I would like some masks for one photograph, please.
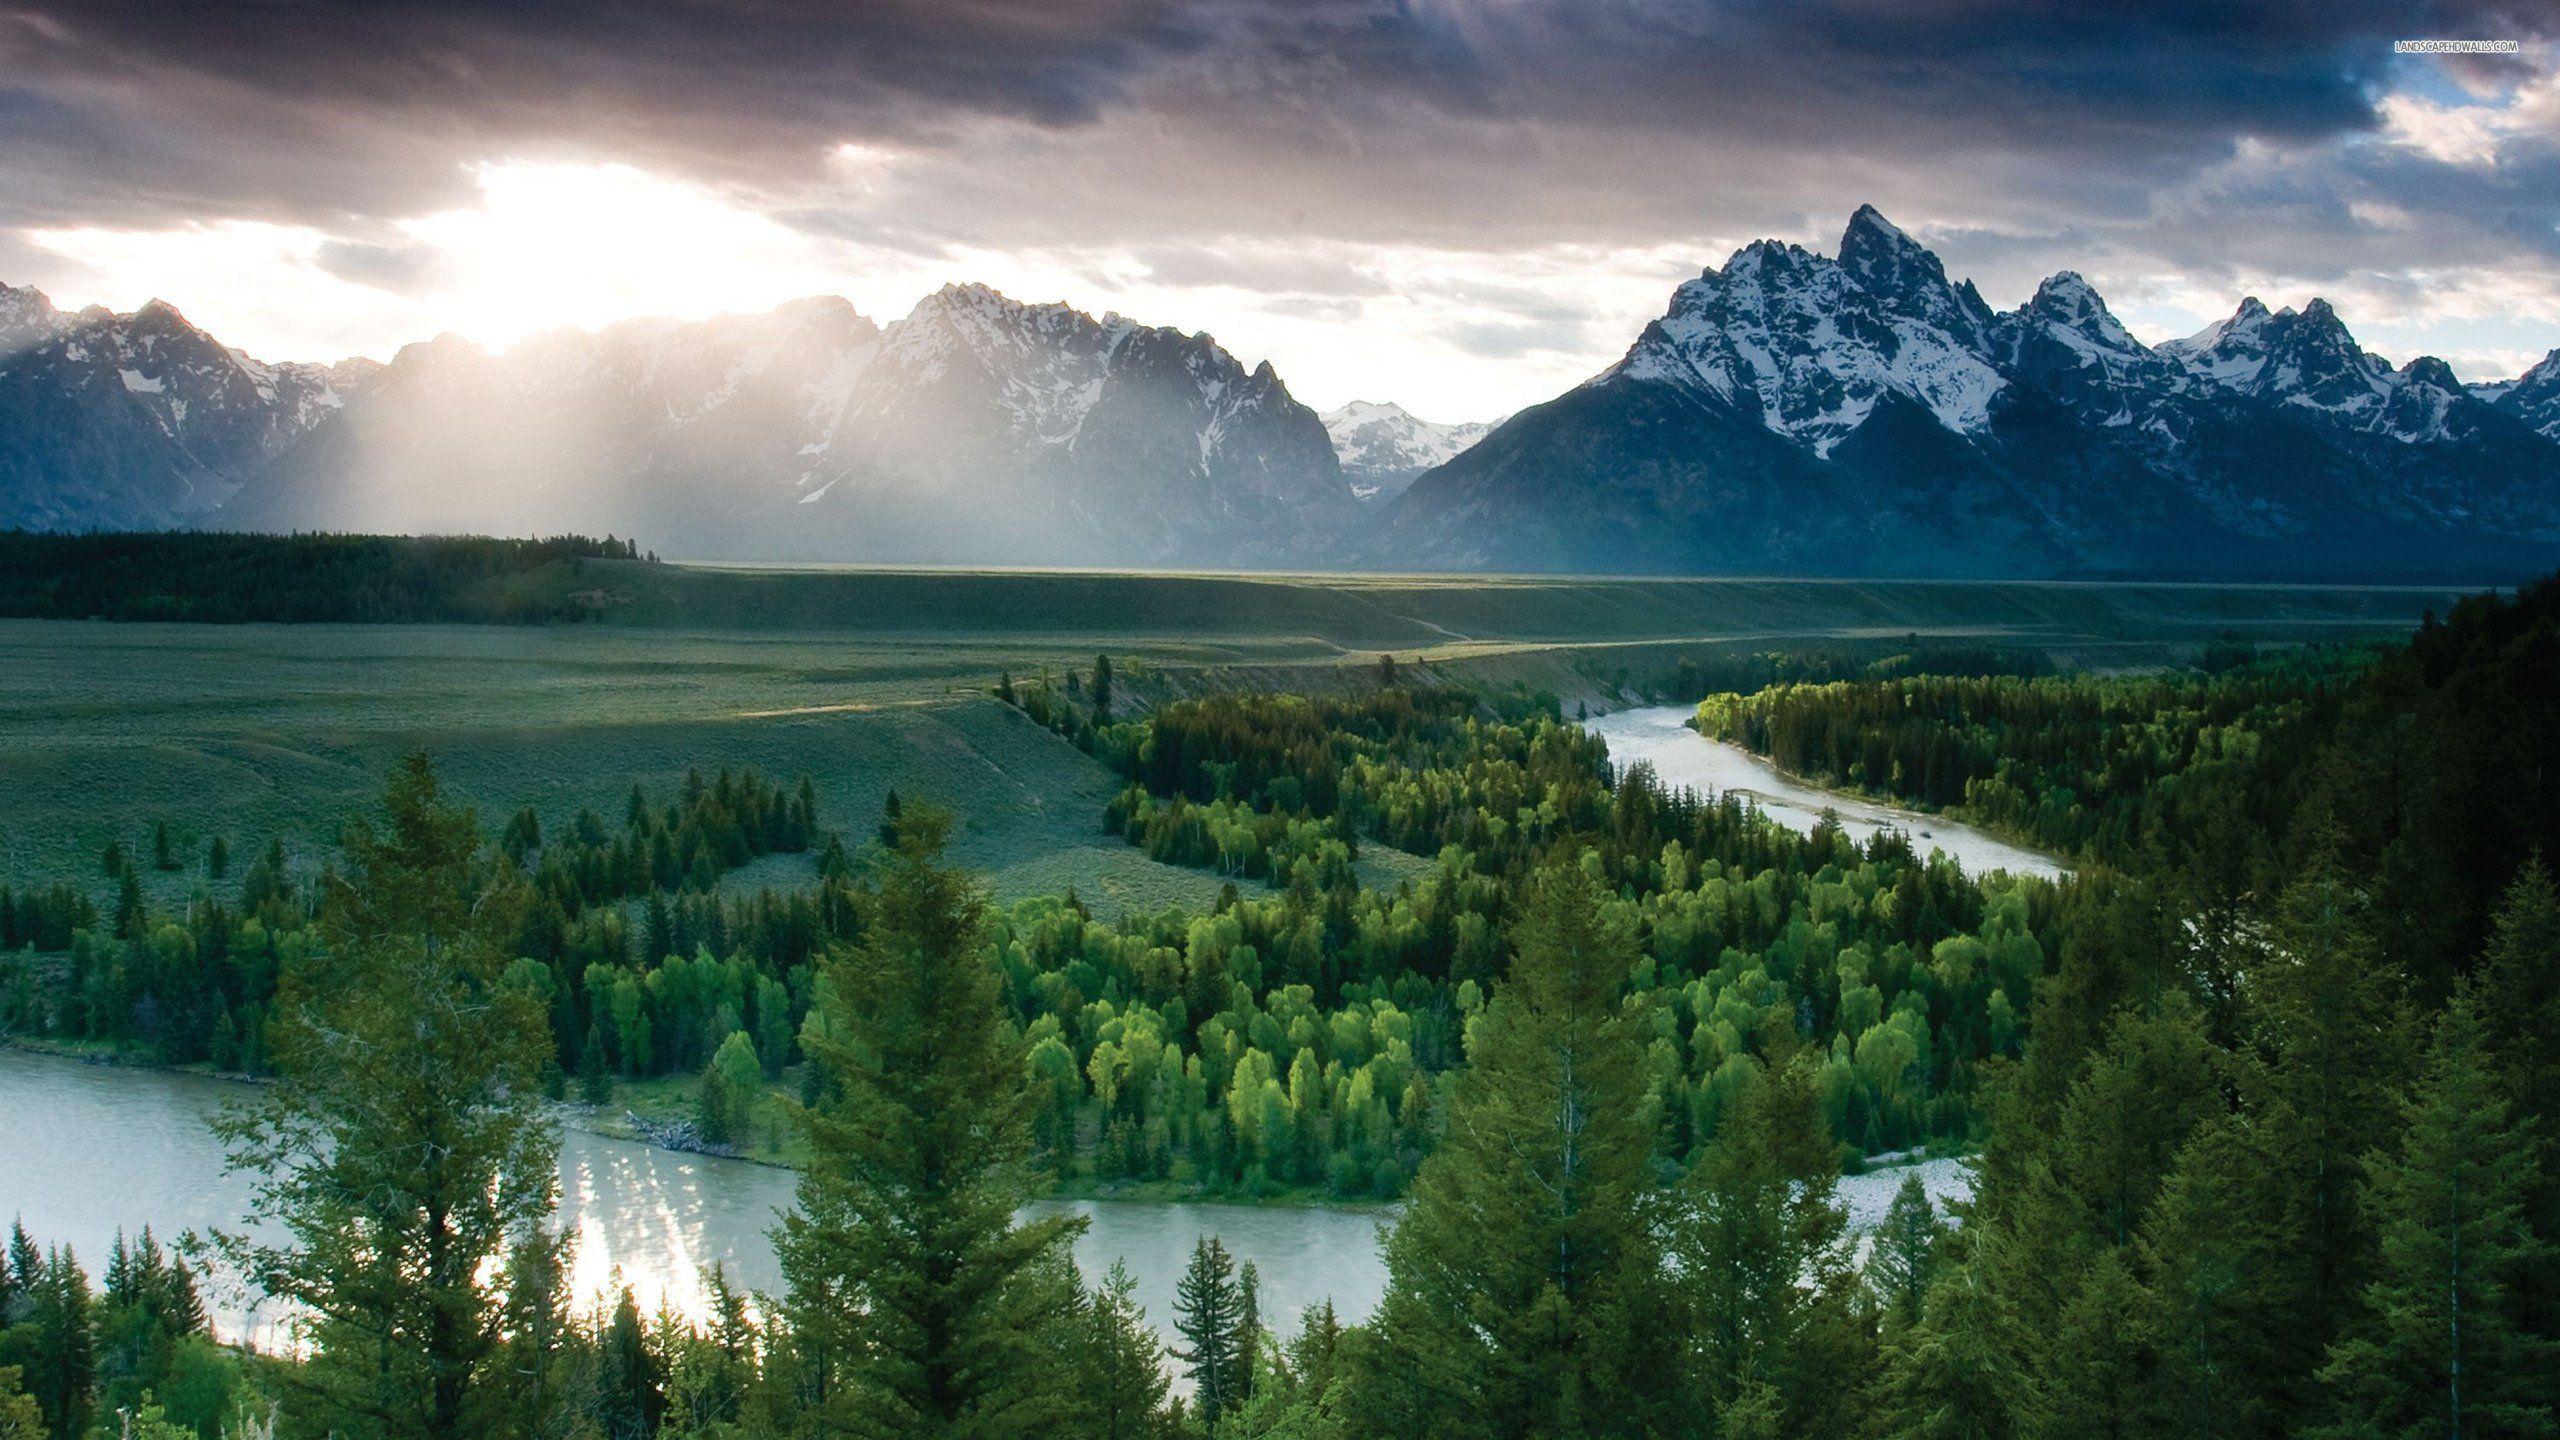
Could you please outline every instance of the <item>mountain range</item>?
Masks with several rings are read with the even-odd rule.
[[[1358,552],[1365,559],[1465,568],[1994,576],[2121,575],[2316,578],[2522,574],[2560,561],[2560,351],[2512,384],[2472,393],[2439,360],[2422,357],[2396,369],[2361,349],[2327,302],[2272,312],[2253,297],[2196,336],[2149,347],[2132,336],[2080,275],[2060,272],[2014,311],[1994,312],[1970,282],[1951,281],[1938,258],[1870,207],[1854,214],[1833,257],[1763,240],[1682,285],[1619,361],[1575,389],[1513,417],[1464,453],[1417,479]]]
[[[701,321],[649,320],[535,336],[497,355],[450,335],[405,348],[388,364],[268,365],[218,343],[166,304],[63,313],[34,291],[0,286],[0,524],[24,527],[615,533],[684,556],[924,563],[1447,568],[1598,572],[2315,578],[2509,576],[2560,563],[2560,349],[2515,380],[2469,387],[2429,356],[2395,367],[2362,349],[2327,302],[2271,311],[2254,298],[2193,337],[2145,346],[2076,273],[2056,274],[2015,310],[1999,311],[1873,208],[1859,209],[1832,256],[1762,240],[1681,285],[1620,360],[1574,389],[1492,425],[1433,425],[1390,403],[1358,402],[1319,417],[1265,363],[1249,369],[1210,337],[950,285],[885,326],[831,297]]]

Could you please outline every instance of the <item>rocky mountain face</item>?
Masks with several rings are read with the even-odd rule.
[[[1210,339],[954,285],[884,329],[833,297],[700,322],[648,321],[534,337],[498,355],[451,336],[404,348],[387,367],[264,367],[223,350],[157,306],[116,323],[139,337],[108,349],[11,292],[0,325],[13,355],[72,349],[97,373],[73,376],[14,362],[0,376],[21,439],[2,520],[55,528],[120,526],[636,535],[662,553],[749,558],[1039,564],[1270,564],[1304,553],[1310,537],[1336,535],[1355,508],[1321,421],[1265,365],[1250,371]],[[90,431],[113,424],[118,464],[98,465]]]
[[[1397,497],[1417,476],[1455,457],[1491,431],[1489,423],[1442,424],[1420,419],[1393,402],[1354,401],[1322,416],[1350,492],[1361,501],[1380,505]]]
[[[360,359],[334,366],[268,365],[226,348],[160,300],[127,315],[96,308],[61,313],[38,291],[0,285],[0,523],[42,528],[163,527],[192,523],[217,511],[257,468],[289,448],[370,389],[381,367]]]
[[[1498,568],[1925,575],[2197,574],[2267,576],[2512,574],[2560,561],[2560,363],[2481,399],[2432,357],[2395,368],[2362,350],[2326,302],[2272,313],[2254,299],[2197,336],[2151,348],[2132,337],[2080,275],[2056,274],[2016,311],[1993,312],[1970,283],[1951,281],[1937,257],[1869,207],[1853,216],[1834,257],[1763,240],[1682,286],[1619,362],[1576,389],[1512,418],[1471,449],[1418,478],[1355,556]]]
[[[2519,378],[2490,387],[2475,387],[2475,394],[2488,389],[2496,408],[2547,437],[2560,441],[2560,349],[2554,349]]]
[[[2365,351],[2326,302],[2273,312],[2253,298],[2194,337],[2145,346],[2080,275],[2063,271],[2004,313],[1871,207],[1860,209],[1832,256],[1762,240],[1682,285],[1619,361],[1571,391],[1489,427],[1432,425],[1391,404],[1357,403],[1318,418],[1264,365],[1249,369],[1208,337],[952,285],[885,327],[826,297],[751,315],[539,335],[497,355],[450,336],[406,348],[389,364],[267,365],[224,347],[165,304],[64,314],[36,292],[0,286],[0,526],[614,533],[677,556],[975,564],[1468,567],[1670,573],[2501,579],[2560,563],[2560,350],[2515,380],[2467,388],[2432,357],[2395,366]]]

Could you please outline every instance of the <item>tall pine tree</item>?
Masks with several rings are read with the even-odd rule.
[[[1677,1388],[1678,1365],[1669,1329],[1650,1160],[1657,1124],[1647,1100],[1646,1038],[1622,1013],[1621,996],[1635,952],[1629,935],[1604,920],[1595,886],[1576,868],[1535,877],[1514,928],[1516,958],[1476,1029],[1440,1145],[1419,1171],[1408,1210],[1387,1243],[1388,1284],[1371,1343],[1360,1348],[1359,1405],[1364,1433],[1409,1437],[1635,1436],[1656,1433]]]
[[[999,975],[986,952],[984,900],[967,877],[936,862],[950,822],[926,807],[909,807],[897,823],[898,849],[875,898],[864,943],[828,961],[823,1020],[804,1034],[828,1100],[802,1116],[811,1151],[795,1212],[775,1235],[788,1290],[783,1308],[806,1363],[815,1363],[816,1421],[826,1433],[940,1440],[994,1440],[1050,1434],[1069,1404],[1059,1369],[1071,1343],[1075,1292],[1064,1252],[1081,1223],[1061,1217],[1017,1224],[1015,1214],[1032,1193],[1031,1120],[1036,1104],[1025,1070],[1023,1041],[1002,1008]]]
[[[2370,1157],[2368,1212],[2377,1232],[2379,1259],[2358,1326],[2334,1350],[2319,1379],[2335,1398],[2340,1418],[2325,1434],[2339,1440],[2428,1435],[2496,1440],[2551,1435],[2555,1417],[2537,1398],[2543,1379],[2560,1360],[2560,1347],[2532,1332],[2518,1302],[2516,1284],[2547,1247],[2528,1227],[2524,1204],[2541,1155],[2538,1140],[2511,1112],[2489,1058],[2483,1025],[2471,994],[2459,990],[2437,1023],[2424,1074],[2405,1103],[2405,1126],[2397,1149]]]
[[[268,1229],[225,1238],[225,1249],[270,1293],[307,1313],[316,1351],[309,1363],[280,1372],[293,1405],[315,1430],[436,1440],[516,1434],[496,1362],[502,1343],[500,1299],[481,1277],[552,1212],[557,1143],[541,1108],[540,1078],[551,1052],[543,1004],[526,989],[498,983],[525,905],[526,887],[510,866],[483,863],[471,810],[445,798],[424,755],[406,759],[390,777],[383,823],[350,827],[344,875],[333,876],[323,900],[323,948],[285,972],[273,1026],[276,1081],[258,1101],[217,1121],[235,1167],[260,1178],[252,1212]]]

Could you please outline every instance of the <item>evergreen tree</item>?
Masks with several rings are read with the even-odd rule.
[[[1236,1368],[1237,1392],[1241,1400],[1249,1401],[1255,1392],[1258,1370],[1263,1358],[1266,1336],[1260,1314],[1260,1284],[1258,1266],[1247,1260],[1239,1268],[1237,1277]]]
[[[1578,867],[1542,874],[1531,883],[1515,928],[1513,968],[1477,1024],[1442,1142],[1417,1175],[1409,1208],[1387,1243],[1388,1286],[1357,1378],[1366,1432],[1402,1437],[1629,1436],[1655,1433],[1677,1380],[1658,1247],[1652,1235],[1654,1119],[1647,1098],[1644,1038],[1623,1014],[1619,998],[1635,956],[1631,937],[1603,919],[1596,889]]]
[[[2518,1119],[2529,1125],[2544,1147],[2543,1160],[2530,1174],[2525,1200],[2527,1223],[2548,1244],[2522,1267],[2514,1281],[2526,1323],[2536,1335],[2560,1341],[2560,1168],[2549,1147],[2560,1144],[2560,896],[2550,869],[2538,854],[2521,867],[2498,908],[2480,969],[2477,1005],[2489,1056]],[[2541,1378],[2536,1403],[2560,1413],[2560,1366],[2552,1366]]]
[[[2160,1396],[2154,1380],[2155,1329],[2149,1297],[2135,1277],[2124,1249],[2098,1249],[2083,1274],[2076,1276],[2044,1346],[2045,1362],[2036,1432],[2053,1440],[2117,1440],[2178,1433],[2160,1422],[2157,1407]]]
[[[2271,1433],[2274,1402],[2285,1381],[2283,1333],[2290,1321],[2273,1278],[2281,1273],[2266,1157],[2255,1142],[2252,1116],[2237,1114],[2210,1119],[2188,1139],[2154,1201],[2138,1242],[2141,1270],[2150,1276],[2152,1321],[2157,1339],[2158,1416],[2169,1432],[2197,1440],[2232,1440]]]
[[[900,826],[903,810],[902,800],[897,791],[893,789],[887,792],[883,807],[882,818],[877,831],[877,839],[882,846],[894,851],[900,848]]]
[[[115,938],[125,941],[136,941],[143,938],[148,928],[148,916],[138,874],[128,866],[119,876],[119,890],[114,923]]]
[[[1138,1440],[1155,1435],[1169,1385],[1162,1366],[1164,1350],[1134,1299],[1135,1281],[1122,1262],[1115,1261],[1099,1285],[1084,1298],[1076,1355],[1077,1387],[1082,1404],[1081,1433],[1093,1440]]]
[[[503,1323],[505,1339],[499,1371],[505,1391],[504,1410],[515,1418],[523,1440],[568,1440],[578,1434],[595,1406],[595,1375],[591,1347],[571,1318],[565,1270],[565,1235],[546,1229],[525,1234],[510,1250],[506,1266]]]
[[[179,868],[174,846],[167,822],[163,819],[155,822],[153,838],[154,869],[164,872],[172,872]]]
[[[613,1091],[612,1074],[600,1028],[591,1020],[579,1050],[580,1099],[589,1105],[600,1106],[610,1102]]]
[[[819,1423],[837,1433],[986,1440],[1047,1434],[1066,1404],[1057,1371],[1075,1298],[1065,1249],[1081,1224],[1062,1217],[1017,1225],[1014,1215],[1032,1192],[1030,1120],[1037,1102],[1028,1082],[1021,1037],[1003,1013],[998,972],[986,954],[984,900],[965,877],[936,863],[949,820],[919,808],[901,818],[899,850],[876,894],[863,944],[827,962],[820,1021],[803,1037],[829,1098],[802,1117],[812,1153],[800,1182],[798,1213],[786,1216],[776,1238],[788,1290],[784,1310],[798,1343],[817,1366]]]
[[[327,881],[319,949],[284,972],[273,1029],[276,1079],[260,1100],[217,1121],[235,1167],[259,1178],[251,1215],[270,1224],[265,1232],[224,1237],[224,1249],[258,1284],[308,1313],[315,1354],[281,1373],[293,1405],[314,1426],[376,1436],[445,1440],[513,1433],[495,1366],[501,1340],[499,1303],[480,1278],[516,1238],[536,1228],[551,1211],[557,1144],[541,1109],[539,1081],[551,1049],[542,1003],[526,988],[498,983],[524,908],[524,886],[511,867],[482,864],[471,811],[445,798],[424,756],[412,756],[392,773],[381,826],[359,823],[346,834],[347,873]]]
[[[1000,671],[1000,679],[994,691],[998,699],[1008,705],[1017,704],[1018,698],[1013,679],[1008,668]]]
[[[1989,1284],[1964,1260],[1950,1266],[1930,1289],[1920,1324],[1902,1333],[1888,1353],[1878,1409],[1878,1430],[1896,1440],[2009,1440],[2040,1432],[2029,1379],[2016,1339],[2020,1320],[1997,1285]]]
[[[2378,1233],[2379,1262],[2358,1325],[2332,1352],[2319,1380],[2334,1396],[2340,1419],[2324,1433],[2341,1440],[2426,1435],[2496,1437],[2548,1436],[2555,1418],[2537,1395],[2560,1354],[2551,1337],[2534,1334],[2520,1311],[2515,1285],[2548,1246],[2527,1225],[2524,1203],[2541,1156],[2539,1140],[2511,1112],[2493,1067],[2474,997],[2460,990],[2439,1018],[2424,1073],[2405,1102],[2401,1144],[2368,1160],[2370,1216]]]
[[[1091,691],[1095,725],[1105,724],[1110,721],[1113,697],[1113,670],[1110,658],[1107,654],[1098,654],[1094,665]]]
[[[35,1401],[47,1432],[64,1437],[85,1434],[93,1408],[98,1369],[96,1305],[88,1278],[69,1247],[53,1247],[33,1270],[19,1269],[14,1310],[18,1322],[9,1330],[9,1360],[23,1370],[22,1383]]]
[[[2333,837],[2315,838],[2311,859],[2278,903],[2270,959],[2253,984],[2261,1002],[2260,1041],[2269,1058],[2246,1101],[2256,1115],[2276,1185],[2270,1201],[2279,1269],[2267,1279],[2281,1288],[2291,1320],[2282,1336],[2290,1353],[2282,1414],[2308,1415],[2319,1398],[2312,1376],[2339,1335],[2367,1278],[2373,1234],[2362,1212],[2363,1160],[2377,1141],[2387,1144],[2395,1092],[2406,1076],[2404,1029],[2396,984],[2370,937],[2365,898],[2341,866]]]
[[[1666,1249],[1678,1280],[1681,1326],[1688,1339],[1691,1379],[1702,1413],[1725,1418],[1724,1434],[1774,1426],[1777,1434],[1797,1436],[1844,1433],[1846,1401],[1864,1387],[1856,1379],[1868,1362],[1866,1332],[1854,1310],[1855,1289],[1845,1240],[1846,1218],[1836,1201],[1839,1149],[1818,1109],[1810,1060],[1755,1074],[1678,1195]]]
[[[632,1291],[624,1287],[598,1341],[599,1357],[596,1409],[604,1440],[653,1440],[666,1409],[665,1378],[644,1326]]]
[[[1185,1344],[1172,1352],[1194,1385],[1193,1402],[1204,1426],[1211,1427],[1244,1399],[1244,1370],[1247,1360],[1241,1329],[1243,1304],[1232,1259],[1219,1237],[1205,1235],[1196,1241],[1192,1257],[1177,1285],[1175,1303],[1176,1327]]]
[[[209,844],[206,862],[206,872],[209,879],[218,881],[226,877],[229,863],[229,850],[226,838],[216,834]]]
[[[1888,1326],[1906,1327],[1919,1321],[1931,1276],[1931,1264],[1944,1230],[1919,1174],[1906,1174],[1872,1239],[1865,1274]]]

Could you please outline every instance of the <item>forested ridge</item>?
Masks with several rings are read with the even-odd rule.
[[[1111,673],[1001,691],[1129,777],[1113,820],[1133,843],[1248,878],[1211,912],[1097,920],[1067,895],[994,910],[936,856],[946,820],[928,805],[895,806],[863,835],[826,832],[808,787],[719,774],[552,833],[527,814],[487,835],[418,761],[393,777],[383,813],[322,864],[266,853],[204,893],[185,916],[153,913],[129,881],[154,844],[100,858],[107,904],[70,885],[0,895],[0,919],[30,952],[0,978],[0,1020],[172,1056],[178,1014],[252,1023],[276,1086],[231,1138],[265,1175],[270,1241],[221,1252],[324,1317],[317,1352],[293,1363],[210,1351],[231,1369],[188,1390],[187,1434],[239,1433],[272,1412],[287,1433],[619,1436],[2324,1436],[2549,1434],[2560,1368],[2560,1173],[2548,1151],[2560,1083],[2560,904],[2549,869],[2560,585],[2471,602],[2379,657],[2288,656],[2152,680],[1879,678],[1816,694],[1862,705],[1907,686],[1949,707],[1897,746],[2017,725],[2020,787],[2141,755],[2140,781],[2087,782],[2076,878],[1982,884],[1893,840],[1785,832],[1732,801],[1666,793],[1539,705],[1383,683],[1365,697],[1214,696],[1116,715]],[[707,1327],[567,1304],[535,1095],[642,1072],[695,1075],[704,1127],[788,1127],[805,1154],[799,1214],[780,1235],[788,1293],[761,1307],[724,1294]],[[1375,1316],[1263,1316],[1253,1274],[1204,1241],[1161,1347],[1118,1280],[1075,1273],[1061,1222],[1017,1223],[1019,1202],[1067,1178],[1250,1194],[1291,1187],[1406,1197]],[[39,1433],[74,1434],[180,1375],[175,1358],[107,1372],[96,1359],[105,1311],[30,1241],[0,1351]],[[1975,1149],[1975,1197],[1948,1224],[1910,1186],[1870,1246],[1851,1244],[1833,1186],[1863,1152],[1933,1141]],[[813,852],[813,885],[745,895],[718,879],[745,858]],[[344,1244],[441,1206],[466,1218],[434,1252]],[[1349,861],[1377,844],[1428,856],[1428,871],[1388,892],[1360,885]],[[454,1165],[400,1163],[420,1122]]]
[[[393,536],[314,533],[287,535],[204,532],[114,532],[58,534],[0,530],[0,617],[184,622],[553,623],[593,618],[601,601],[570,581],[585,560],[638,560],[636,542],[576,536],[524,540],[471,536]]]

